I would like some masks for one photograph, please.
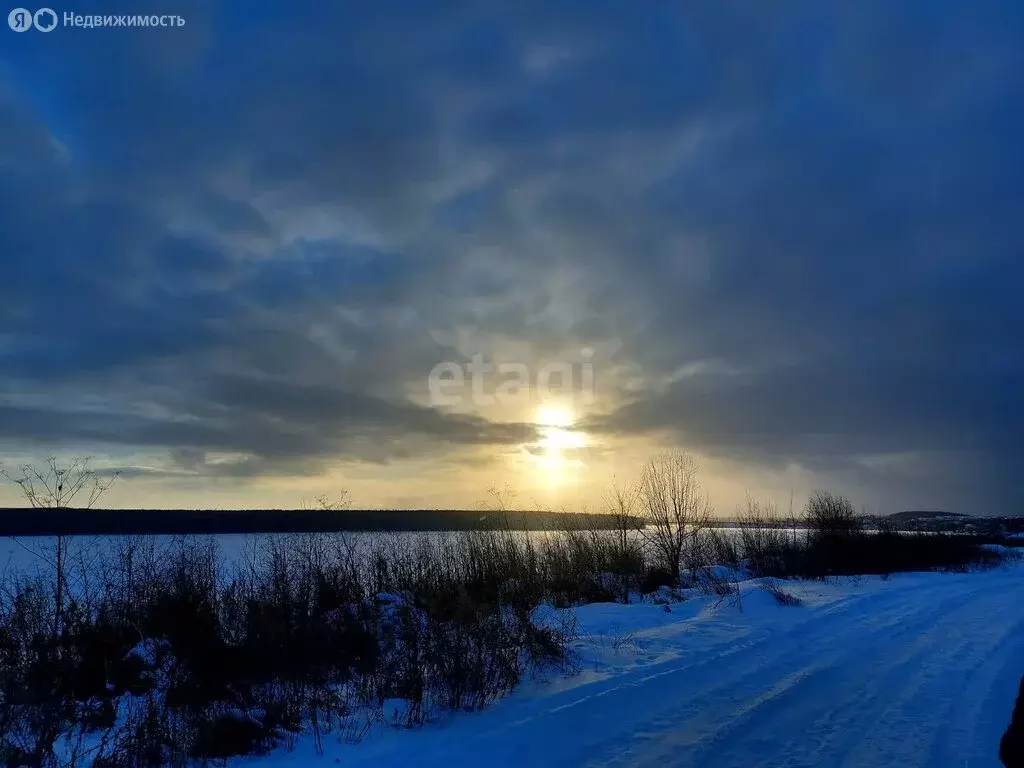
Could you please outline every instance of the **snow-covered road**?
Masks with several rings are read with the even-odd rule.
[[[1024,664],[1024,570],[1014,568],[986,573],[898,575],[888,581],[872,578],[837,584],[785,585],[805,600],[803,607],[780,607],[755,583],[744,584],[742,610],[724,605],[710,611],[706,598],[672,606],[672,613],[654,605],[593,605],[574,611],[586,634],[577,648],[586,660],[578,676],[535,682],[485,712],[454,715],[418,730],[377,734],[362,744],[329,746],[323,758],[312,757],[301,743],[296,751],[253,761],[269,766],[336,762],[348,766],[703,766],[708,768],[826,766],[918,766],[986,768],[998,766],[998,741],[1009,719]]]

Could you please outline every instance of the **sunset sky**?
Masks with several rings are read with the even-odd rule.
[[[934,509],[986,514],[1024,512],[1024,7],[1008,2],[551,2],[172,2],[159,6],[113,1],[56,13],[177,13],[184,27],[0,31],[0,457],[8,466],[50,455],[92,455],[96,466],[123,472],[105,504],[120,507],[295,507],[303,497],[347,487],[360,507],[468,507],[486,498],[489,486],[514,487],[521,507],[593,507],[614,477],[627,482],[651,452],[672,447],[697,453],[719,514],[730,514],[747,491],[787,504],[822,486],[846,493],[869,512]],[[0,506],[19,503],[15,489],[4,486]],[[495,367],[474,383],[475,365]]]

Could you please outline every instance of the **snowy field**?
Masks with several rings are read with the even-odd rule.
[[[531,680],[514,694],[483,712],[448,715],[418,730],[376,727],[362,744],[343,744],[326,737],[322,756],[316,754],[311,739],[301,739],[292,750],[232,762],[252,768],[287,768],[310,765],[376,766],[552,766],[839,767],[872,766],[997,768],[999,739],[1009,720],[1024,663],[1024,568],[1016,564],[1000,570],[963,574],[914,574],[842,580],[836,583],[781,583],[804,604],[781,608],[757,581],[743,582],[740,602],[697,596],[669,606],[594,604],[563,613],[548,611],[545,620],[579,622],[578,673]]]

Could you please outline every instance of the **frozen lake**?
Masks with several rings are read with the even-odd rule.
[[[182,546],[190,548],[212,548],[225,575],[230,575],[233,568],[257,561],[278,545],[294,545],[298,548],[314,545],[327,551],[350,551],[362,556],[384,547],[389,552],[411,552],[424,543],[438,544],[474,533],[463,531],[441,532],[398,532],[283,533],[265,534],[250,533],[173,536],[64,536],[67,563],[72,570],[93,566],[103,561],[115,562],[127,548],[134,546],[157,556],[169,555]],[[0,537],[0,577],[11,575],[44,575],[52,572],[58,537],[33,537]],[[510,536],[539,543],[567,535],[558,531],[512,531]],[[740,530],[734,527],[716,527],[704,530],[728,537],[739,536]],[[790,536],[803,536],[803,529],[780,529]],[[587,532],[582,535],[613,536],[611,531]]]

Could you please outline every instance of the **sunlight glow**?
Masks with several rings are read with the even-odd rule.
[[[566,480],[571,469],[582,466],[582,461],[573,455],[573,451],[585,447],[587,443],[586,434],[572,429],[575,419],[571,411],[566,408],[549,406],[538,409],[535,420],[540,429],[539,452],[533,455],[537,465],[544,472],[550,482],[557,483]]]

